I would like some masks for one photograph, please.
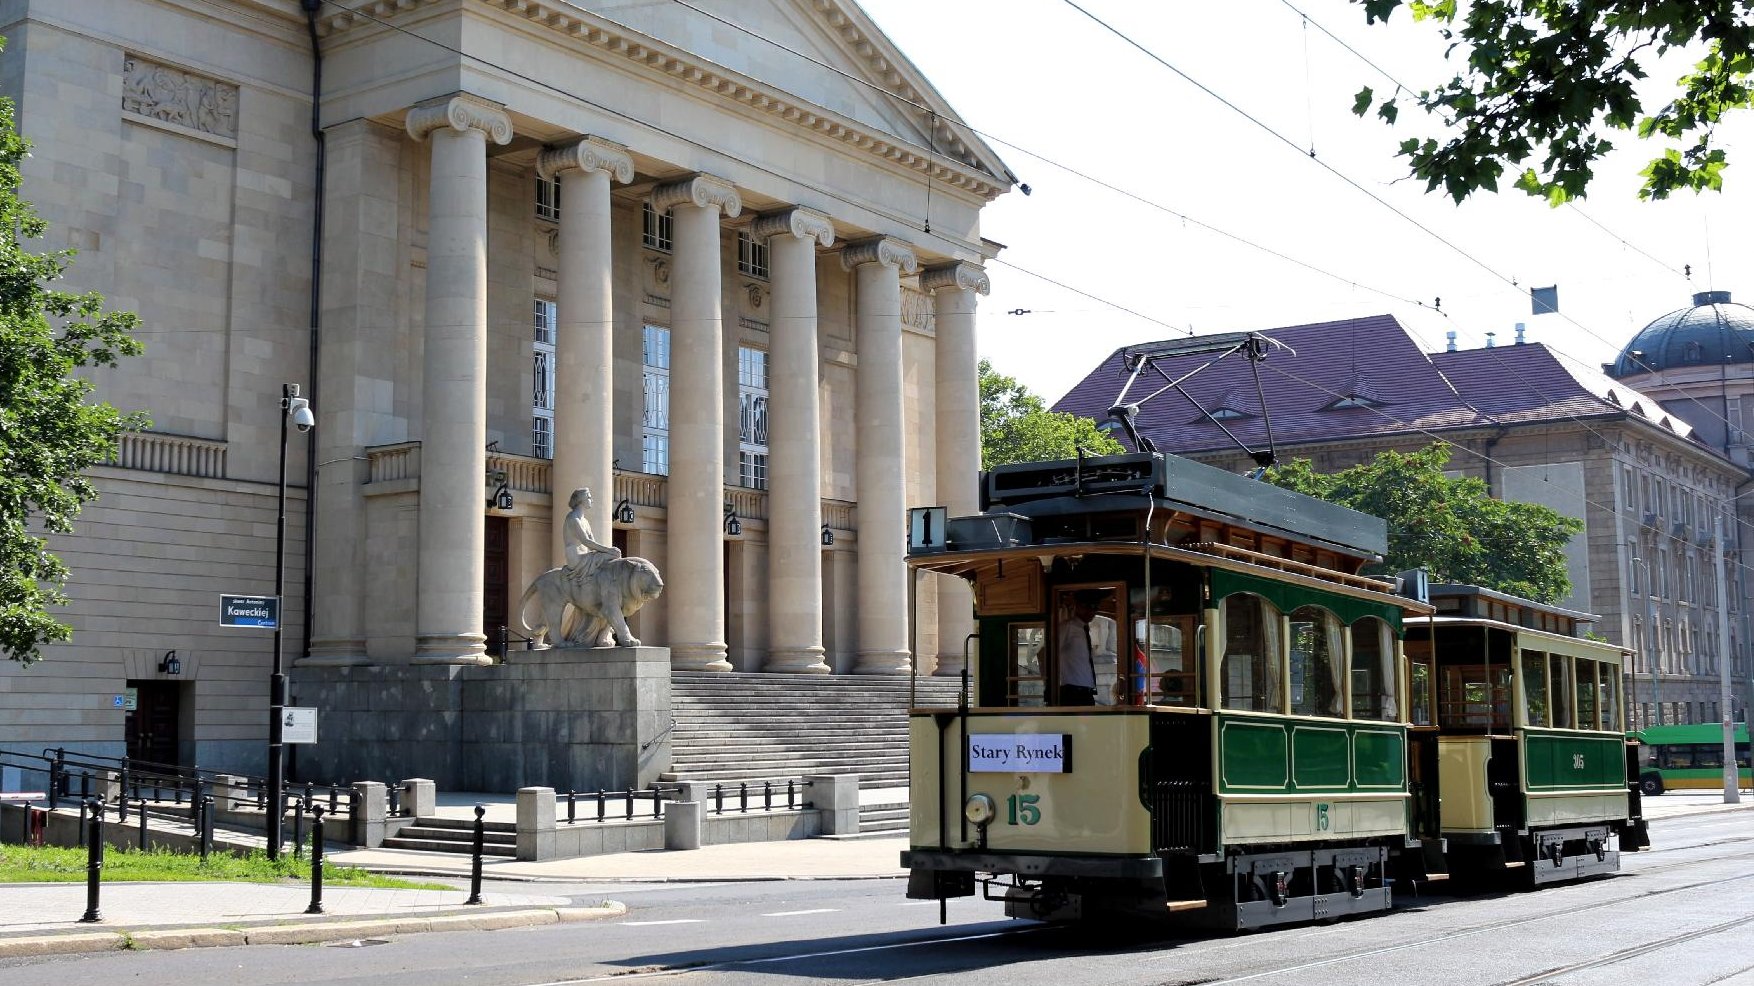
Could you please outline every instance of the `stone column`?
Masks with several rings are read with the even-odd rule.
[[[665,573],[673,667],[692,670],[729,670],[725,629],[722,507],[725,486],[721,258],[720,214],[736,217],[742,209],[737,189],[721,178],[699,175],[653,189],[651,202],[655,210],[674,209],[671,313],[670,472],[667,488],[668,566]]]
[[[487,139],[503,145],[512,138],[510,120],[498,105],[464,93],[418,104],[407,115],[406,128],[417,140],[430,138],[431,154],[427,255],[418,536],[416,663],[487,663],[482,630],[486,453]]]
[[[979,391],[975,323],[976,296],[987,294],[991,288],[985,270],[974,264],[959,262],[927,268],[920,277],[921,289],[933,295],[936,342],[935,376],[936,470],[937,499],[951,517],[972,515],[978,511],[978,489],[981,454],[979,423]],[[960,676],[964,666],[966,637],[973,631],[972,595],[968,582],[956,577],[938,576],[938,652],[936,676]]]
[[[595,496],[587,518],[598,541],[608,543],[615,496],[613,482],[613,322],[610,181],[630,182],[633,172],[631,158],[623,147],[595,137],[586,137],[561,147],[545,149],[538,158],[538,173],[545,178],[558,177],[561,182],[554,422],[552,564],[564,565],[563,507],[574,489],[589,487]]]
[[[857,417],[855,478],[857,490],[858,556],[858,654],[855,673],[906,674],[911,668],[907,615],[906,522],[903,410],[902,336],[900,274],[914,272],[918,264],[910,246],[881,236],[849,245],[842,252],[843,265],[856,274]]]
[[[405,131],[360,118],[326,130],[325,204],[321,317],[324,336],[312,409],[317,417],[314,452],[318,463],[313,531],[314,572],[310,654],[296,662],[299,666],[367,664],[367,623],[366,486],[370,472],[365,449],[384,440],[380,411],[357,381],[393,378],[397,349],[398,276],[397,229],[380,218],[396,214]],[[408,585],[408,603],[412,603],[414,586]]]
[[[806,209],[796,208],[760,216],[753,228],[753,235],[769,238],[772,303],[769,438],[769,567],[770,647],[764,670],[774,672],[829,673],[822,641],[821,527],[819,351],[815,248],[831,246],[835,233],[828,217]]]

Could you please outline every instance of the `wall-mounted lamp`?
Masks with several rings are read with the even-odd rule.
[[[501,469],[494,469],[489,471],[488,478],[489,482],[497,485],[491,501],[491,508],[502,511],[511,511],[515,505],[513,495],[509,489],[507,473]]]
[[[734,506],[729,502],[725,503],[725,514],[723,526],[726,534],[732,537],[739,537],[742,532],[742,527]]]
[[[160,673],[168,675],[181,675],[182,665],[175,649],[166,652],[156,668]]]
[[[619,500],[614,509],[614,521],[626,525],[634,524],[636,520],[636,515],[634,507],[628,499],[624,497]]]
[[[835,540],[835,535],[827,523],[823,523],[821,530],[820,541],[822,546],[826,547],[834,545]]]

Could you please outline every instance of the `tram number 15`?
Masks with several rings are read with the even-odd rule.
[[[1039,806],[1040,796],[1035,794],[1014,794],[1007,797],[1008,824],[1032,826],[1040,822],[1041,812]]]

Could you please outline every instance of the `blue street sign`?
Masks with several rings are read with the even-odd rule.
[[[279,622],[280,598],[271,596],[220,594],[220,626],[227,627],[278,628]]]

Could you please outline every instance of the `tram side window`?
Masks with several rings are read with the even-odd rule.
[[[1525,725],[1532,727],[1549,726],[1547,694],[1547,657],[1543,652],[1521,651],[1521,672],[1523,677]]]
[[[1551,725],[1557,728],[1574,728],[1570,698],[1570,677],[1569,670],[1571,658],[1553,654],[1549,662],[1549,691],[1552,701]]]
[[[1596,703],[1597,693],[1596,680],[1597,662],[1581,658],[1575,660],[1575,676],[1577,727],[1583,729],[1601,729],[1600,714]]]
[[[1305,606],[1293,611],[1290,624],[1291,709],[1293,714],[1343,717],[1343,671],[1344,663],[1341,624],[1334,614],[1319,607]]]
[[[1432,725],[1434,720],[1433,684],[1431,646],[1428,639],[1407,639],[1405,646],[1410,676],[1409,687],[1410,721],[1416,725]]]
[[[1356,622],[1351,628],[1352,648],[1352,714],[1354,718],[1388,721],[1398,720],[1396,668],[1393,633],[1385,621],[1368,616]]]
[[[1149,665],[1147,686],[1150,690],[1149,701],[1155,704],[1186,706],[1198,705],[1199,675],[1196,670],[1200,664],[1198,648],[1203,641],[1194,627],[1194,617],[1171,618],[1154,617],[1148,624],[1143,620],[1135,622],[1136,635],[1149,634]]]
[[[1223,689],[1222,704],[1227,710],[1281,712],[1280,691],[1280,618],[1276,608],[1262,597],[1246,593],[1237,593],[1224,600],[1225,647],[1222,681]]]

